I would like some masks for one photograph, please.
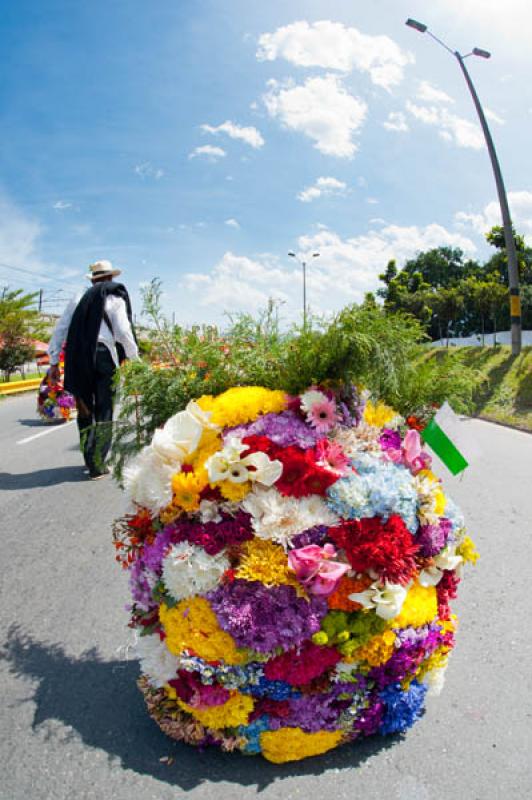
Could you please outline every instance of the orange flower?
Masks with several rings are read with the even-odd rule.
[[[335,590],[327,599],[328,604],[330,609],[352,612],[360,610],[363,606],[348,599],[350,594],[364,591],[373,582],[369,576],[364,576],[360,578],[354,578],[343,575]]]

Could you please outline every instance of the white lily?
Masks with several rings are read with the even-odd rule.
[[[241,454],[248,448],[238,436],[228,436],[223,449],[209,457],[205,463],[210,483],[214,483],[218,481],[227,480],[237,484],[250,480],[270,487],[282,474],[283,466],[280,461],[270,459],[266,454],[261,452],[253,453],[242,458]]]
[[[440,581],[444,572],[436,566],[432,566],[423,570],[419,573],[418,580],[419,584],[424,587],[436,586]]]
[[[185,454],[191,454],[197,449],[203,432],[203,426],[186,410],[176,414],[165,423],[163,430],[171,439],[177,451],[179,449],[185,451]]]
[[[220,430],[220,426],[211,421],[212,412],[204,411],[195,400],[190,400],[186,407],[186,410],[202,427],[217,431]]]
[[[263,485],[270,487],[280,478],[283,470],[283,464],[278,460],[272,460],[264,452],[256,452],[242,459],[241,463],[247,468],[251,466],[255,469],[249,474],[251,479],[258,482]]]
[[[441,551],[434,559],[435,565],[441,570],[454,570],[463,562],[462,556],[456,554],[456,546],[448,546]]]
[[[400,612],[407,595],[407,588],[399,584],[392,584],[387,581],[383,584],[376,580],[369,588],[362,592],[349,595],[349,599],[360,604],[367,609],[374,609],[377,615],[383,619],[390,620],[397,616]]]

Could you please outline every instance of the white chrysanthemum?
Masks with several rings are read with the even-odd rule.
[[[155,513],[162,509],[171,501],[172,495],[171,483],[172,477],[180,468],[170,464],[160,457],[149,445],[124,469],[123,478],[125,491],[130,500],[146,508]]]
[[[377,453],[381,456],[381,451],[379,443],[380,429],[368,425],[362,420],[356,428],[347,428],[339,427],[335,430],[331,440],[339,444],[349,458],[356,458],[362,453]]]
[[[283,496],[275,489],[254,489],[243,501],[242,506],[252,517],[252,524],[255,534],[260,538],[274,541],[281,544],[286,549],[294,536],[317,525],[325,525],[330,526],[338,523],[338,517],[331,511],[323,500],[317,496],[299,499]]]
[[[171,596],[177,601],[196,594],[203,594],[217,587],[222,574],[230,567],[229,559],[222,552],[212,556],[207,554],[203,548],[186,542],[172,545],[162,562],[162,576],[163,582]]]
[[[178,665],[178,658],[170,652],[164,643],[160,641],[159,637],[155,634],[140,637],[136,645],[136,650],[140,663],[141,672],[146,675],[151,685],[157,688],[164,686],[170,680],[175,678]]]
[[[438,696],[441,692],[445,683],[445,676],[447,665],[443,667],[434,669],[429,671],[424,677],[423,682],[428,686],[428,690],[427,694],[430,696]]]

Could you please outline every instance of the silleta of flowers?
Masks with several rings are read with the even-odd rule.
[[[65,390],[61,381],[57,382],[53,382],[47,372],[40,384],[37,401],[37,411],[40,417],[48,422],[60,420],[67,421],[72,417],[75,412],[75,397]]]
[[[455,636],[456,618],[450,609],[465,562],[475,562],[477,555],[458,508],[444,494],[422,444],[415,417],[407,422],[383,403],[362,402],[356,389],[312,387],[297,396],[253,386],[231,389],[215,397],[203,396],[172,417],[125,469],[124,481],[132,512],[115,524],[114,537],[118,560],[129,570],[132,599],[130,625],[137,630],[142,677],[138,681],[150,714],[168,736],[199,746],[218,745],[224,750],[258,754],[276,763],[314,756],[361,737],[405,732],[421,715],[427,690],[438,693]]]

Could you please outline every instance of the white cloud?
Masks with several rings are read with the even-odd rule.
[[[263,100],[271,117],[276,118],[288,129],[300,132],[315,141],[315,148],[324,154],[351,159],[358,148],[352,137],[361,129],[366,116],[367,107],[364,101],[349,94],[338,77],[333,75],[307,79],[303,85],[294,85],[293,81],[282,85],[275,81],[269,81],[269,91],[264,95]]]
[[[333,231],[320,224],[312,234],[300,236],[297,242],[297,255],[302,260],[307,259],[307,294],[310,307],[317,312],[326,312],[339,309],[348,303],[362,301],[365,293],[376,289],[379,285],[378,276],[390,259],[395,258],[401,263],[421,251],[444,245],[461,247],[467,254],[473,254],[476,248],[473,242],[462,234],[450,231],[437,223],[423,227],[388,225],[358,236],[344,239]],[[206,318],[221,320],[224,311],[244,311],[255,312],[264,307],[271,296],[283,301],[282,316],[288,320],[299,319],[301,312],[301,269],[292,262],[284,264],[271,255],[265,254],[252,258],[227,252],[209,273],[188,273],[184,280],[188,306],[203,308]],[[320,252],[320,258],[312,259],[314,252]]]
[[[532,191],[510,191],[507,196],[513,223],[517,232],[523,234],[528,244],[532,245]],[[475,232],[483,236],[495,225],[502,225],[500,206],[497,200],[493,200],[485,206],[481,212],[457,212],[455,219],[459,225],[472,228]]]
[[[366,200],[367,204],[371,205],[375,205],[379,203],[379,200],[376,198],[372,197],[368,197]]]
[[[417,100],[418,99],[425,102],[434,103],[454,103],[454,101],[448,94],[434,86],[427,81],[419,81],[418,89],[416,93]]]
[[[446,140],[460,147],[479,149],[484,147],[484,139],[479,125],[451,113],[445,108],[434,106],[419,106],[407,100],[406,108],[415,118],[422,122],[439,128],[439,135]]]
[[[198,157],[204,157],[210,161],[214,162],[226,156],[226,151],[222,148],[210,145],[198,146],[189,154],[188,158],[191,159]]]
[[[503,125],[507,123],[502,117],[492,110],[485,107],[484,110],[485,115],[488,120],[497,123],[495,124]]]
[[[134,172],[142,178],[154,178],[156,181],[163,177],[164,173],[162,169],[154,167],[154,166],[151,162],[147,161],[137,165],[134,168]]]
[[[332,177],[319,177],[313,185],[305,188],[297,195],[298,199],[303,202],[310,202],[322,196],[328,196],[334,194],[342,194],[347,189],[347,184]]]
[[[285,302],[288,298],[287,292],[294,280],[294,270],[291,266],[284,268],[278,265],[272,257],[263,256],[261,261],[234,254],[230,251],[225,254],[209,274],[197,273],[187,273],[184,277],[185,287],[192,292],[198,305],[202,307],[214,307],[220,315],[225,311],[247,311],[254,312],[266,306],[268,299],[274,297]]]
[[[228,120],[218,126],[213,126],[206,124],[201,125],[201,129],[205,132],[216,135],[220,133],[224,133],[233,139],[241,140],[256,149],[261,148],[264,144],[264,140],[260,132],[254,126],[243,127]]]
[[[384,127],[389,130],[399,132],[406,132],[410,130],[407,123],[405,114],[401,112],[390,112],[387,119],[383,124]]]
[[[374,84],[389,89],[403,80],[404,68],[415,60],[412,54],[403,50],[391,39],[385,35],[369,36],[352,27],[347,27],[340,23],[324,20],[310,24],[303,20],[278,28],[275,32],[262,34],[258,41],[257,59],[264,61],[272,61],[278,58],[282,58],[300,67],[319,67],[348,73],[355,69],[369,74]]]
[[[68,209],[72,207],[72,203],[65,201],[61,200],[57,200],[53,205],[54,210],[60,210],[60,211]]]
[[[229,227],[235,228],[236,229],[240,229],[240,225],[237,220],[233,218],[228,218],[230,219],[226,219],[224,224]]]
[[[37,287],[48,284],[48,276],[56,281],[60,278],[65,280],[79,274],[77,270],[61,268],[46,261],[39,253],[42,238],[46,232],[44,226],[35,218],[29,215],[11,201],[9,197],[0,191],[0,284],[14,287],[21,286],[33,290]],[[34,279],[29,273],[38,273]],[[66,290],[71,290],[69,286],[65,284]]]

